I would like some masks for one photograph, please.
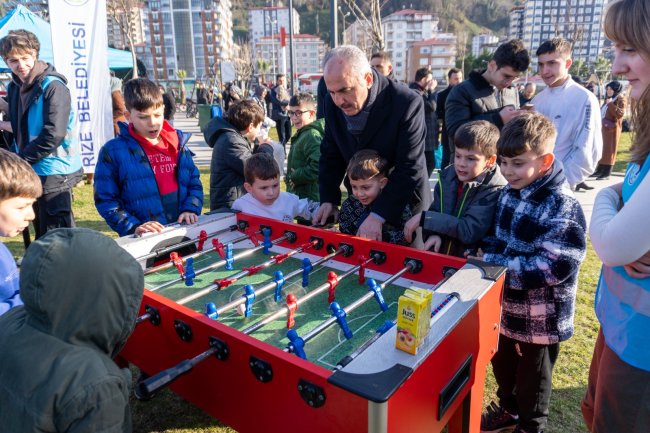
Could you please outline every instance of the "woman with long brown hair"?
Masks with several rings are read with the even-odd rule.
[[[650,431],[650,286],[650,231],[646,225],[650,208],[650,64],[650,2],[646,0],[620,0],[611,4],[605,19],[605,33],[614,44],[615,56],[612,72],[629,80],[634,133],[631,160],[622,183],[601,190],[596,198],[590,228],[590,235],[594,249],[603,262],[601,276],[596,294],[595,309],[601,327],[598,335],[590,369],[587,393],[582,405],[583,414],[587,425],[592,433],[646,433]]]

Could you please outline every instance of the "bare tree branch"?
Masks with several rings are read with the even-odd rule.
[[[249,42],[239,41],[240,50],[239,55],[233,62],[233,65],[238,78],[242,83],[242,87],[245,89],[253,74],[253,61],[251,53],[251,46]]]
[[[379,0],[370,0],[370,12],[369,16],[360,8],[354,0],[343,0],[343,1],[351,13],[369,36],[373,42],[373,47],[377,50],[382,52],[385,48],[385,43],[383,33],[383,28],[381,18],[381,10],[388,0],[385,0],[381,4]]]
[[[119,25],[121,33],[126,36],[131,53],[133,63],[132,78],[138,78],[138,73],[137,62],[134,44],[134,29],[136,22],[137,15],[133,14],[132,11],[139,6],[140,1],[136,0],[107,0],[106,5],[107,14]]]

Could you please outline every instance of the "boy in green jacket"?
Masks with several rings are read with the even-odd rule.
[[[310,93],[298,93],[289,100],[288,114],[294,127],[297,129],[297,133],[291,138],[291,147],[288,158],[287,172],[285,176],[287,191],[295,194],[300,198],[307,198],[313,201],[319,201],[319,190],[318,179],[320,152],[320,147],[324,132],[324,119],[316,119],[316,101]]]

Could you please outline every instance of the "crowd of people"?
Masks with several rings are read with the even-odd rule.
[[[594,94],[571,78],[571,43],[559,37],[542,42],[536,49],[537,66],[545,87],[540,93],[531,82],[518,92],[512,83],[530,67],[530,52],[519,39],[500,45],[484,70],[472,71],[466,81],[458,68],[447,71],[448,88],[436,93],[437,83],[428,67],[417,69],[410,86],[396,81],[386,52],[368,58],[357,46],[339,46],[326,53],[318,95],[290,93],[282,73],[270,89],[259,85],[249,98],[233,85],[221,97],[225,115],[212,118],[204,128],[205,141],[212,150],[208,196],[210,210],[232,209],[279,220],[318,226],[335,223],[342,233],[463,257],[480,259],[507,268],[498,351],[492,361],[498,400],[489,404],[481,420],[481,432],[541,433],[547,428],[553,371],[562,343],[573,336],[578,271],[587,251],[587,222],[574,193],[587,188],[586,179],[606,179],[611,175],[627,101],[632,99],[633,146],[624,182],[602,189],[596,198],[589,235],[603,266],[594,305],[600,325],[581,411],[590,432],[650,432],[650,346],[644,334],[650,325],[650,233],[640,222],[650,198],[650,76],[650,5],[643,0],[617,0],[610,5],[603,25],[616,53],[612,73],[630,80],[628,93],[619,81],[609,82],[602,107]],[[7,99],[0,106],[10,117],[0,127],[14,134],[10,150],[0,150],[0,235],[17,236],[33,221],[37,239],[27,250],[19,273],[8,249],[0,243],[0,426],[11,431],[131,431],[128,398],[130,375],[110,361],[132,332],[144,282],[140,266],[107,237],[90,230],[75,228],[71,191],[82,175],[67,79],[39,58],[39,42],[31,32],[19,29],[0,39],[0,54],[13,73]],[[94,206],[110,227],[121,236],[162,231],[167,223],[196,223],[203,207],[204,189],[187,143],[188,134],[173,128],[165,90],[144,77],[111,88],[122,96],[114,137],[100,151],[94,177]],[[275,125],[279,141],[270,140],[268,130]],[[199,85],[200,97],[207,100],[207,90]],[[438,179],[432,194],[428,179]],[[88,297],[84,287],[97,288]]]

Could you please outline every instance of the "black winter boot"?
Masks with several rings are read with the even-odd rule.
[[[608,180],[610,176],[613,166],[611,165],[601,165],[602,169],[599,175],[600,176],[597,176],[596,180]]]
[[[600,164],[599,163],[596,169],[589,177],[590,178],[595,178],[599,177],[602,174],[603,166]]]

